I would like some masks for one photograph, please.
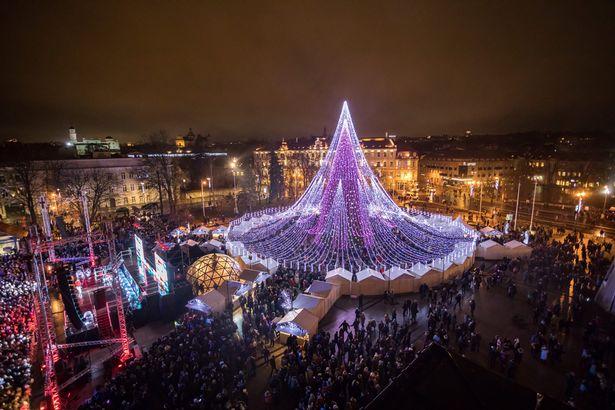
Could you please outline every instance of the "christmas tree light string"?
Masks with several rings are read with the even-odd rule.
[[[242,254],[252,254],[263,259],[269,257],[286,266],[314,271],[328,271],[340,266],[355,273],[367,267],[378,270],[394,267],[409,268],[416,264],[428,264],[470,255],[474,251],[477,234],[460,222],[446,216],[417,211],[406,212],[397,206],[376,177],[364,155],[346,102],[344,102],[336,130],[321,167],[303,194],[295,204],[286,208],[273,208],[246,215],[232,222],[228,234],[229,246]]]

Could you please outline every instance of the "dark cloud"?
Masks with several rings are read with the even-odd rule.
[[[99,2],[5,2],[0,7],[2,18],[0,97],[0,137],[42,140],[65,137],[67,126],[73,124],[84,134],[135,139],[152,130],[167,129],[172,135],[191,127],[200,132],[231,138],[300,136],[320,132],[323,126],[333,126],[342,99],[348,98],[359,130],[364,135],[382,134],[386,131],[403,135],[458,133],[468,129],[483,133],[533,129],[582,130],[615,128],[615,52],[615,2],[485,2],[463,1],[439,2],[203,2]]]

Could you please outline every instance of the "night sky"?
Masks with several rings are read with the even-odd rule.
[[[28,142],[66,138],[68,125],[75,125],[80,136],[117,136],[124,141],[136,140],[153,131],[165,129],[172,135],[192,129],[221,139],[274,138],[314,135],[334,126],[343,99],[348,99],[360,136],[381,135],[386,131],[399,135],[458,134],[470,129],[475,133],[499,133],[528,130],[615,130],[615,2],[568,1],[536,2],[475,2],[471,1],[366,3],[348,2],[257,2],[219,1],[210,4],[168,1],[139,3],[120,1],[39,2],[13,1],[0,4],[2,62],[0,66],[0,138],[15,137]]]

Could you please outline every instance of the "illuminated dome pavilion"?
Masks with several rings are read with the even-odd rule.
[[[398,207],[382,186],[366,160],[356,134],[347,103],[344,102],[338,124],[328,151],[320,169],[298,201],[290,207],[271,209],[246,215],[232,222],[229,230],[227,247],[235,254],[246,254],[261,258],[272,258],[284,266],[315,271],[327,271],[340,267],[355,273],[368,267],[378,271],[394,267],[409,268],[417,263],[428,264],[468,255],[474,251],[475,233],[459,220],[453,220],[449,217],[417,211],[408,212]]]
[[[186,279],[192,286],[194,295],[201,295],[214,288],[221,285],[224,281],[231,280],[238,280],[239,274],[241,270],[237,261],[226,255],[217,253],[213,253],[202,256],[189,267],[186,274]]]

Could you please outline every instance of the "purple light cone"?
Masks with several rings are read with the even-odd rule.
[[[347,103],[344,102],[339,121],[329,149],[318,172],[304,193],[295,204],[283,210],[273,209],[245,215],[231,224],[228,240],[242,243],[246,250],[288,265],[318,270],[342,267],[355,271],[367,267],[376,269],[396,266],[407,267],[418,262],[425,263],[467,250],[472,246],[475,236],[468,228],[448,217],[417,212],[408,213],[398,207],[384,189],[371,169],[363,153],[357,137]]]

